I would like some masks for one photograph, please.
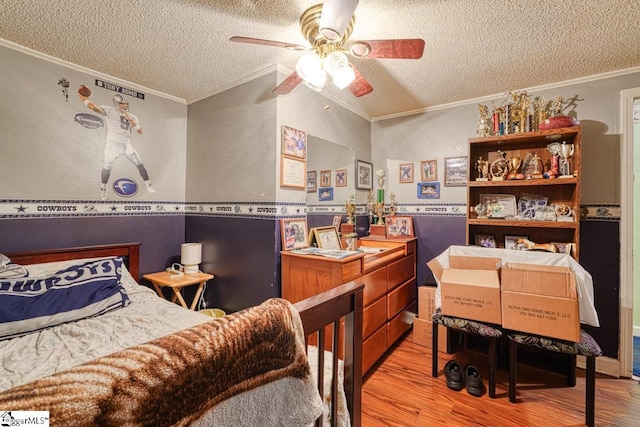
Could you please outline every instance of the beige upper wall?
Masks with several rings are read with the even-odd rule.
[[[100,201],[101,171],[104,164],[106,128],[87,129],[79,124],[76,113],[104,120],[103,116],[88,109],[78,97],[76,91],[80,84],[88,85],[92,92],[90,99],[97,105],[113,106],[113,96],[118,92],[96,85],[94,80],[99,79],[130,89],[138,89],[127,84],[100,74],[83,71],[8,48],[0,46],[0,92],[3,96],[0,105],[0,199],[61,200],[77,200]],[[110,200],[133,201],[184,201],[187,109],[185,105],[142,90],[144,100],[128,95],[130,113],[138,117],[143,133],[131,132],[131,142],[144,163],[156,192],[146,192],[137,168],[123,156],[115,160],[109,183],[110,187],[116,179],[127,177],[135,180],[140,188],[136,194],[126,200],[111,195]],[[58,83],[63,77],[69,82],[68,100]]]
[[[579,97],[575,111],[577,119],[581,121],[583,128],[582,183],[581,204],[599,203],[606,204],[620,203],[620,155],[619,102],[621,90],[640,86],[640,73],[614,77],[542,91],[528,93],[533,96],[544,96],[548,101],[561,94],[564,98]],[[412,161],[419,165],[420,160],[438,159],[438,180],[443,181],[444,157],[467,156],[467,139],[476,135],[478,112],[477,104],[473,104],[372,123],[372,158],[376,164],[396,164],[395,159]],[[466,203],[466,192],[464,188],[450,187],[441,187],[441,197],[438,202]],[[390,190],[395,192],[400,203],[416,200],[415,189],[392,179]],[[503,99],[496,99],[496,105]],[[491,107],[491,102],[483,102]]]

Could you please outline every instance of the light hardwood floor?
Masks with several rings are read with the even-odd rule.
[[[478,367],[487,386],[488,364],[485,356],[470,352],[462,352],[451,355],[441,352],[439,356],[440,375],[436,378],[431,377],[431,349],[413,343],[412,333],[408,332],[372,369],[364,379],[362,397],[362,427],[420,426],[476,426],[505,427],[512,426],[559,427],[584,425],[585,370],[577,369],[577,385],[573,387],[564,386],[566,378],[558,374],[549,374],[520,364],[518,371],[518,403],[510,403],[508,397],[508,370],[499,368],[497,378],[496,399],[490,399],[486,393],[480,397],[473,397],[464,390],[457,392],[447,388],[442,370],[446,362],[452,357],[462,365],[471,363]],[[640,385],[634,379],[620,379],[599,375],[596,379],[596,391],[595,416],[596,426],[640,426]]]

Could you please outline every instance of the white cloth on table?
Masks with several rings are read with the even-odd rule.
[[[600,327],[598,316],[594,304],[593,280],[591,274],[584,269],[575,259],[568,254],[563,254],[535,251],[526,251],[495,248],[488,248],[477,246],[459,246],[453,245],[435,258],[442,268],[449,268],[449,256],[467,256],[493,258],[500,258],[503,265],[507,263],[519,263],[570,267],[574,271],[578,296],[581,323],[596,327]],[[435,302],[437,308],[441,307],[440,280],[435,277],[438,287],[435,294]]]

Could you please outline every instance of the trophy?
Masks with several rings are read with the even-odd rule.
[[[569,163],[568,159],[574,154],[574,144],[567,144],[564,140],[559,148],[559,153],[561,157],[560,162],[559,170],[560,174],[560,178],[565,178],[572,177],[570,172]]]
[[[355,214],[356,212],[355,197],[353,194],[349,200],[348,200],[346,204],[346,208],[347,224],[351,225],[355,224]]]
[[[476,162],[476,166],[478,174],[476,181],[488,181],[489,173],[488,161],[484,160],[482,156],[480,156],[478,160]]]
[[[510,168],[510,171],[507,177],[507,179],[511,180],[518,179],[518,170],[520,167],[522,163],[522,158],[518,156],[513,156],[515,157],[511,157],[509,164]]]
[[[542,159],[539,157],[537,153],[534,153],[532,158],[530,162],[531,166],[531,178],[537,179],[539,178],[543,178],[543,175],[544,167]]]
[[[503,181],[507,177],[508,169],[508,163],[506,159],[506,153],[498,149],[498,158],[491,163],[489,171],[491,176],[491,181]]]

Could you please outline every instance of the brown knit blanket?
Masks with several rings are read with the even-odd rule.
[[[143,426],[188,425],[197,420],[219,403],[231,397],[282,378],[291,377],[306,380],[311,374],[305,351],[304,337],[299,317],[294,308],[286,300],[272,299],[258,306],[195,326],[141,345],[135,346],[18,387],[0,393],[0,408],[7,410],[49,410],[51,426]]]

